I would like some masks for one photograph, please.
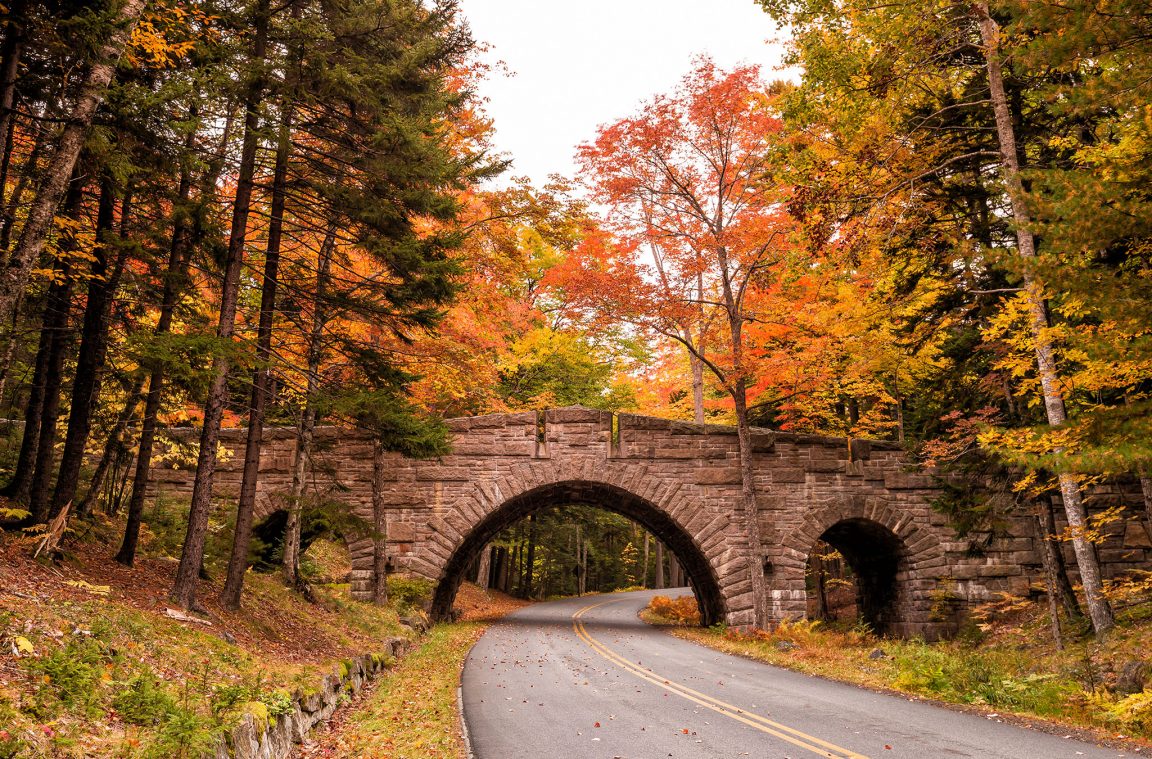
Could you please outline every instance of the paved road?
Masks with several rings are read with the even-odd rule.
[[[766,759],[808,759],[815,757],[890,759],[1062,759],[1138,756],[1011,726],[986,717],[966,714],[810,677],[716,652],[670,636],[640,622],[635,615],[655,592],[646,591],[538,604],[516,612],[489,629],[472,650],[464,668],[462,691],[464,715],[476,759],[713,759],[735,757]]]

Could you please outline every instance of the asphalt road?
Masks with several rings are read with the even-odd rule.
[[[655,591],[564,600],[526,607],[492,626],[471,651],[463,672],[462,705],[472,748],[476,759],[717,759],[723,757],[756,757],[760,759],[807,759],[814,757],[889,759],[1062,759],[1140,756],[1008,725],[989,717],[962,713],[803,675],[720,653],[668,635],[639,621],[636,615]]]

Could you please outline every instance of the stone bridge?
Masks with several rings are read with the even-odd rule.
[[[898,444],[757,430],[752,439],[763,546],[751,551],[741,502],[735,428],[573,408],[449,420],[453,453],[436,460],[411,460],[396,454],[379,454],[366,434],[328,428],[320,432],[312,467],[314,484],[347,503],[387,538],[351,539],[352,595],[369,601],[384,568],[434,580],[433,616],[446,617],[465,572],[498,532],[539,508],[580,503],[617,512],[640,523],[675,554],[690,581],[706,623],[752,624],[751,570],[765,573],[772,621],[807,615],[806,569],[813,547],[821,538],[842,552],[858,578],[859,610],[876,628],[894,635],[940,635],[955,621],[955,609],[995,597],[1000,591],[1024,595],[1041,575],[1035,534],[1023,520],[974,551],[972,540],[958,538],[930,503],[939,493],[935,478],[913,471]],[[292,430],[266,430],[259,507],[264,515],[283,507],[295,441]],[[1104,557],[1112,573],[1146,563],[1148,540],[1134,547],[1123,524]],[[187,471],[158,471],[157,491],[189,491]],[[218,493],[225,497],[236,488],[240,456],[219,475]],[[240,447],[244,431],[230,431],[225,444]]]

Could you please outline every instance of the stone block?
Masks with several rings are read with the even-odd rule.
[[[802,483],[806,482],[807,477],[804,469],[799,467],[794,468],[776,468],[771,471],[772,481],[775,483]]]

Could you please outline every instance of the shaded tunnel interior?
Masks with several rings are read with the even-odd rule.
[[[434,594],[430,612],[433,620],[449,619],[455,597],[467,569],[490,541],[506,528],[535,512],[552,506],[575,505],[595,507],[619,514],[635,521],[659,540],[676,556],[688,578],[700,610],[702,624],[706,626],[722,621],[724,617],[723,600],[717,579],[709,563],[688,534],[667,515],[646,500],[612,485],[583,481],[571,481],[544,486],[510,499],[474,528],[449,560]]]
[[[885,526],[870,520],[857,518],[840,521],[825,531],[819,538],[837,550],[851,568],[856,586],[856,606],[858,616],[880,634],[886,633],[892,624],[899,621],[897,608],[898,590],[898,576],[905,554],[903,541]]]

